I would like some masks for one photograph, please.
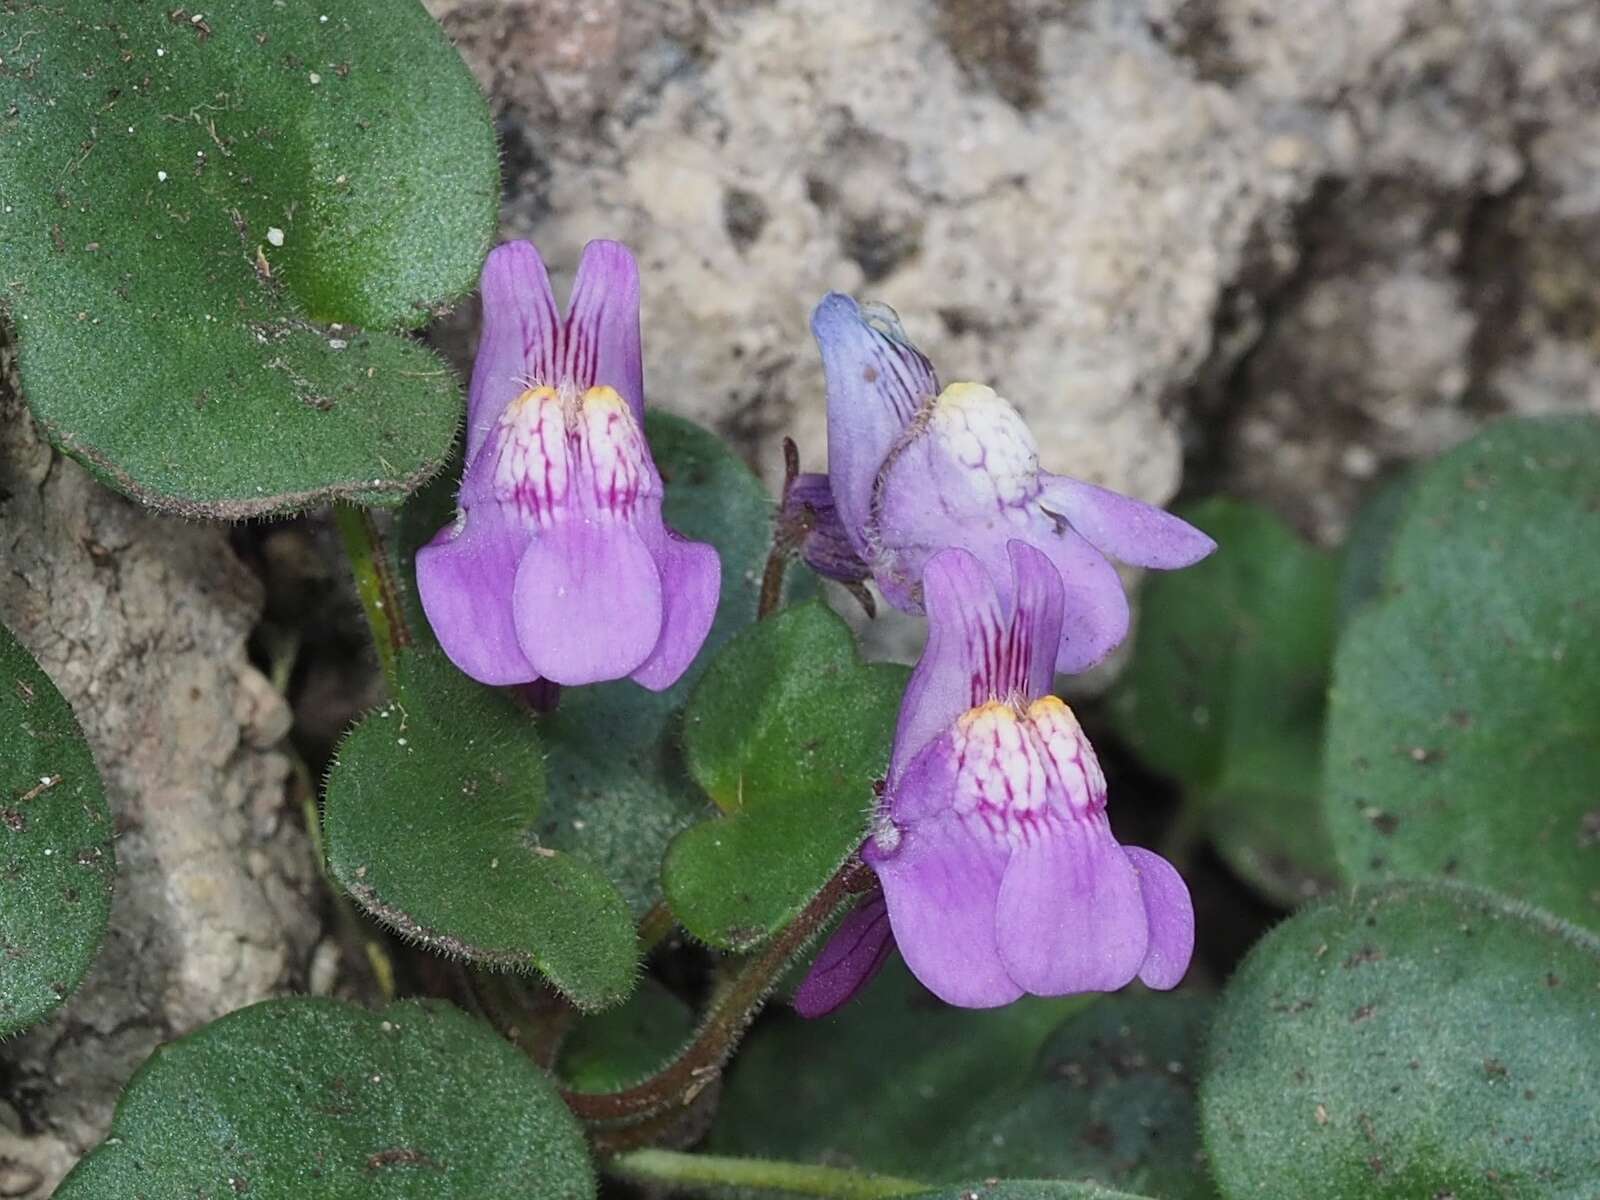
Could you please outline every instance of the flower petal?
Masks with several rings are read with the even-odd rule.
[[[415,554],[418,595],[431,627],[448,657],[464,673],[484,684],[499,685],[530,682],[539,676],[521,650],[512,619],[512,594],[519,560],[527,544],[527,534],[491,503],[471,510],[462,527],[448,526]]]
[[[1067,525],[1053,526],[1042,513],[1027,540],[1047,555],[1057,568],[1064,590],[1062,633],[1055,664],[1056,671],[1068,674],[1080,673],[1104,660],[1127,635],[1130,617],[1128,602],[1121,579],[1107,558]]]
[[[802,473],[794,478],[786,493],[784,518],[791,528],[806,528],[806,534],[802,547],[802,557],[813,570],[827,578],[846,583],[859,583],[870,577],[870,569],[859,556],[841,519],[833,499],[829,478],[826,474]]]
[[[1053,688],[1064,617],[1064,590],[1062,578],[1052,561],[1037,548],[1018,538],[1006,543],[1014,580],[1014,592],[1008,649],[1007,678],[1014,682],[1020,694],[1030,699],[1049,693]]]
[[[497,246],[488,256],[481,277],[482,325],[469,393],[466,462],[473,459],[509,402],[522,393],[533,379],[553,383],[554,353],[560,333],[560,317],[545,267],[535,247],[528,241],[514,241]]]
[[[882,892],[873,894],[848,914],[818,956],[793,996],[793,1007],[800,1016],[810,1019],[825,1016],[847,1003],[871,980],[887,960],[895,945]]]
[[[721,562],[715,547],[707,543],[689,541],[666,529],[654,554],[661,581],[664,609],[658,641],[646,661],[631,674],[634,681],[651,690],[661,691],[675,684],[692,663],[704,643],[716,614],[721,588]]]
[[[1019,539],[1006,543],[1008,591],[1014,596],[1008,618],[995,588],[995,576],[969,551],[953,547],[931,557],[923,573],[924,607],[928,617],[928,638],[905,692],[897,728],[890,777],[968,709],[992,699],[1034,698],[1051,690],[1061,629],[1063,589],[1056,568],[1044,554]]]
[[[919,817],[899,827],[898,840],[890,847],[879,834],[863,847],[863,856],[880,878],[896,943],[912,972],[931,992],[953,1005],[978,1008],[995,1007],[1016,999],[1023,991],[1007,974],[996,938],[996,904],[1010,849],[983,829],[976,836],[950,807],[957,773],[948,738],[940,738],[917,757],[898,782],[899,797],[890,795],[890,807],[899,817],[915,812]]]
[[[934,739],[951,727],[959,716],[984,698],[974,672],[983,655],[983,648],[1004,626],[1004,618],[992,579],[977,558],[965,549],[951,548],[931,557],[922,576],[928,627],[927,642],[908,683],[900,709],[889,776],[891,788],[901,772]]]
[[[829,474],[838,511],[858,554],[866,555],[862,533],[869,518],[874,482],[896,440],[925,400],[939,392],[930,362],[906,340],[896,325],[877,313],[865,311],[849,296],[830,292],[814,310],[810,325],[821,352],[827,388]]]
[[[1150,568],[1175,569],[1186,567],[1206,557],[1217,548],[1213,539],[1175,515],[1119,493],[1064,476],[1043,475],[1042,507],[1066,520],[1083,537],[1108,556],[1127,564]]]
[[[518,643],[538,674],[566,686],[623,678],[638,670],[654,650],[661,633],[663,605],[661,578],[653,558],[638,532],[625,521],[568,519],[552,523],[531,542],[517,569],[513,593],[513,612]]]
[[[1118,990],[1134,978],[1146,956],[1149,935],[1138,875],[1113,836],[1103,815],[1050,820],[1014,852],[998,892],[997,933],[1000,955],[1011,978],[1027,992],[1048,996]]]
[[[1124,852],[1138,874],[1149,932],[1149,945],[1138,977],[1148,986],[1157,990],[1170,990],[1181,981],[1190,963],[1194,944],[1194,911],[1187,886],[1175,868],[1161,856],[1140,847],[1125,847]]]
[[[580,389],[601,385],[612,387],[628,402],[636,421],[642,424],[644,415],[640,321],[640,284],[638,266],[631,252],[619,242],[595,239],[586,246],[576,274],[566,319],[561,378],[572,380]]]

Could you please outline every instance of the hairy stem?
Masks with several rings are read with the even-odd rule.
[[[657,901],[640,920],[637,929],[640,957],[647,956],[663,941],[670,935],[676,926],[675,918],[665,901]]]
[[[411,635],[405,621],[399,582],[395,577],[386,549],[368,510],[340,501],[333,506],[336,521],[385,678],[392,687],[395,681],[395,662],[397,653],[411,644]]]
[[[770,942],[738,966],[712,1000],[694,1040],[651,1077],[641,1083],[619,1091],[600,1093],[563,1091],[563,1100],[584,1121],[607,1123],[639,1118],[672,1107],[688,1105],[719,1076],[722,1067],[787,964],[819,931],[844,898],[872,876],[858,858],[850,858],[797,917]]]
[[[793,439],[785,437],[783,444],[785,473],[778,512],[774,524],[773,542],[763,573],[759,595],[757,617],[763,620],[777,610],[782,600],[784,578],[789,559],[804,540],[806,530],[801,522],[798,526],[789,510],[790,492],[799,473],[798,449]]]
[[[692,1154],[658,1149],[643,1149],[622,1154],[601,1163],[603,1171],[621,1178],[671,1187],[696,1186],[746,1187],[793,1195],[833,1198],[837,1200],[876,1200],[910,1195],[927,1190],[927,1185],[905,1179],[836,1168],[761,1159]]]

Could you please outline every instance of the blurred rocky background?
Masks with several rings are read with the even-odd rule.
[[[830,287],[889,301],[946,378],[992,381],[1033,423],[1045,465],[1152,500],[1221,490],[1265,501],[1322,543],[1337,542],[1364,490],[1395,465],[1438,452],[1498,413],[1600,407],[1600,7],[1588,0],[427,0],[491,96],[504,152],[503,234],[535,238],[564,287],[588,238],[620,237],[639,253],[644,279],[647,386],[653,401],[712,425],[772,479],[785,432],[819,468],[825,448],[821,371],[805,325],[811,305]],[[7,382],[0,389],[0,501],[6,505],[0,611],[71,700],[102,764],[119,822],[120,881],[110,940],[84,988],[55,1019],[5,1047],[0,1063],[0,1197],[44,1197],[79,1152],[103,1134],[117,1090],[153,1046],[231,1008],[282,990],[341,990],[358,956],[318,883],[299,805],[307,794],[280,742],[292,721],[273,664],[294,657],[293,629],[328,639],[293,687],[296,747],[312,761],[372,696],[370,672],[349,666],[362,634],[327,533],[315,520],[230,531],[144,515],[39,443]],[[433,336],[465,368],[475,339],[476,306],[465,304]]]
[[[1396,462],[1436,453],[1496,413],[1600,405],[1600,9],[1588,0],[666,0],[427,0],[491,95],[505,151],[504,234],[532,237],[567,278],[589,237],[619,237],[637,250],[644,268],[647,384],[652,400],[714,425],[772,475],[782,433],[793,432],[809,465],[825,455],[821,373],[805,326],[810,306],[831,287],[888,301],[948,378],[988,379],[1026,413],[1048,466],[1161,502],[1184,484],[1265,499],[1323,542],[1337,539],[1367,482]],[[473,315],[464,311],[455,328],[459,350],[470,351]]]

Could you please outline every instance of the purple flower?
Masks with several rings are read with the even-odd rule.
[[[1137,976],[1152,988],[1169,989],[1182,979],[1193,949],[1193,910],[1185,884],[1170,863],[1150,851],[1118,844],[1107,821],[1105,781],[1093,750],[1068,706],[1049,693],[1063,614],[1063,585],[1051,560],[1023,540],[1009,541],[1010,600],[1002,600],[979,558],[961,548],[943,551],[928,561],[923,578],[930,641],[912,676],[902,706],[884,799],[862,856],[878,875],[883,901],[865,903],[849,915],[795,997],[800,1012],[815,1016],[847,1000],[883,959],[889,930],[911,970],[936,996],[965,1008],[1001,1006],[1026,993],[1050,996],[1119,989]]]
[[[584,250],[565,319],[556,304],[544,265],[530,242],[502,244],[489,255],[482,277],[483,324],[469,397],[466,458],[456,520],[416,554],[421,603],[443,648],[460,670],[486,684],[514,684],[543,679],[567,686],[628,677],[653,691],[670,687],[687,668],[708,634],[720,593],[720,564],[713,546],[684,540],[664,525],[661,512],[663,486],[644,436],[638,269],[630,252],[617,242],[593,241]]]
[[[938,551],[951,546],[969,549],[1000,583],[1003,604],[1010,602],[1005,543],[1020,538],[1044,552],[1060,573],[1066,601],[1055,665],[1060,672],[1079,672],[1102,660],[1126,636],[1130,611],[1119,577],[1106,556],[1137,566],[1171,569],[1192,565],[1216,548],[1212,539],[1173,515],[1100,487],[1039,470],[1037,444],[1016,410],[987,386],[956,382],[941,391],[930,362],[907,341],[891,311],[833,292],[818,305],[811,319],[827,378],[829,475],[835,513],[831,525],[819,522],[806,547],[806,557],[819,572],[841,579],[836,545],[844,539],[890,603],[909,612],[923,610],[923,567]]]

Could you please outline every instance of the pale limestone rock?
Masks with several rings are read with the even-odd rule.
[[[509,157],[505,233],[535,237],[562,276],[590,236],[623,237],[644,261],[648,384],[655,401],[706,421],[732,437],[772,476],[780,434],[795,433],[809,466],[824,456],[820,374],[804,321],[820,292],[836,287],[888,300],[949,378],[987,379],[1022,407],[1037,431],[1046,464],[1159,502],[1177,488],[1183,439],[1211,485],[1267,498],[1324,539],[1336,538],[1365,482],[1394,462],[1439,452],[1493,412],[1588,404],[1586,339],[1568,332],[1595,263],[1594,102],[1600,10],[1582,0],[1304,0],[1288,5],[1259,0],[886,0],[866,6],[849,0],[434,1],[502,110]],[[1500,245],[1532,259],[1499,266]]]
[[[105,782],[117,833],[117,878],[108,936],[81,989],[51,1018],[3,1047],[13,1108],[0,1107],[0,1180],[13,1179],[8,1196],[43,1196],[80,1153],[103,1135],[120,1087],[157,1044],[300,982],[319,924],[308,898],[315,877],[309,846],[297,826],[280,821],[289,762],[275,747],[288,728],[288,708],[246,659],[245,640],[260,611],[260,585],[231,553],[226,528],[153,516],[101,486],[42,442],[17,398],[9,348],[0,342],[0,619],[16,634],[74,707]]]

